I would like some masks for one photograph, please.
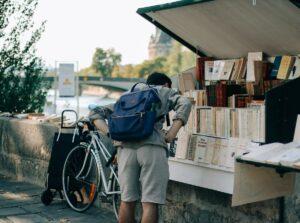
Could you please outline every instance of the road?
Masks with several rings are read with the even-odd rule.
[[[114,214],[106,209],[102,209],[93,207],[84,213],[78,213],[72,210],[67,206],[66,202],[58,198],[50,205],[46,207],[40,202],[40,195],[43,190],[43,188],[27,183],[15,181],[0,174],[0,223],[44,223],[48,222],[55,223],[66,223],[70,222],[74,223],[85,222],[114,223],[116,222]]]

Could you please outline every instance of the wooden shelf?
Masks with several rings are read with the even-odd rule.
[[[234,177],[234,173],[232,169],[228,168],[205,164],[196,163],[192,161],[188,160],[183,160],[175,158],[169,158],[170,181],[171,180],[184,183],[196,186],[210,189],[222,192],[229,194],[233,194]]]

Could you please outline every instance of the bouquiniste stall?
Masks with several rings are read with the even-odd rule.
[[[238,0],[188,0],[138,9],[139,14],[201,57],[211,60],[232,60],[238,58],[248,58],[247,70],[244,74],[244,81],[257,82],[246,77],[251,71],[249,67],[249,52],[263,52],[265,60],[274,66],[276,57],[280,55],[288,55],[292,58],[300,54],[300,2],[293,0],[258,0],[254,1]],[[176,181],[192,185],[215,190],[233,195],[233,205],[237,205],[279,197],[290,194],[293,190],[295,173],[278,174],[273,169],[252,167],[248,164],[234,164],[236,156],[223,154],[223,158],[219,156],[220,162],[200,162],[193,159],[171,158],[169,162],[170,168],[170,179]],[[226,136],[216,134],[204,134],[199,130],[191,130],[191,134],[199,136],[201,141],[220,140],[219,144],[225,143],[226,147],[236,152],[241,147],[240,155],[244,152],[244,147],[255,147],[259,145],[276,142],[288,143],[293,140],[297,116],[300,112],[300,105],[294,105],[296,99],[300,92],[300,82],[298,78],[292,80],[282,80],[282,85],[286,91],[279,87],[263,91],[264,103],[259,112],[261,119],[260,128],[260,140],[255,141],[250,137],[232,137],[230,132]],[[252,183],[253,190],[242,183],[243,173],[240,168],[245,169],[257,179],[257,183]],[[245,86],[250,84],[239,80],[224,81],[216,80],[208,82],[205,78],[206,87],[220,81],[225,85],[230,85],[234,82]],[[295,65],[294,71],[290,70],[285,79],[292,79],[290,72],[299,72],[300,68]],[[207,105],[203,106],[195,106],[195,114],[198,110],[207,109]],[[227,116],[231,118],[231,109]],[[299,55],[295,63],[299,63]],[[259,57],[253,60],[263,60]],[[220,159],[228,159],[226,162]],[[208,108],[218,110],[219,108]],[[253,56],[261,55],[257,53]],[[201,126],[201,116],[199,122]]]

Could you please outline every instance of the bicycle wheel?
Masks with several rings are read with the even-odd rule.
[[[96,161],[95,156],[88,148],[87,144],[80,144],[72,149],[68,155],[65,161],[62,174],[63,178],[63,189],[65,197],[70,207],[74,210],[78,212],[83,212],[89,208],[93,203],[97,196],[98,190],[100,183],[100,174],[99,167]]]
[[[112,199],[113,203],[113,207],[115,215],[118,221],[118,215],[121,202],[121,194],[119,193],[115,194],[114,193]],[[120,187],[119,183],[115,177],[113,178],[112,187],[112,191],[120,191]],[[117,171],[116,172],[117,174]]]

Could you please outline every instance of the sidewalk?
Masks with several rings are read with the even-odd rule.
[[[49,222],[53,223],[84,222],[115,223],[116,219],[113,212],[93,207],[84,213],[77,213],[68,207],[65,201],[61,201],[58,197],[50,206],[44,206],[39,199],[43,188],[30,184],[21,182],[17,182],[0,175],[0,223],[42,223]]]

